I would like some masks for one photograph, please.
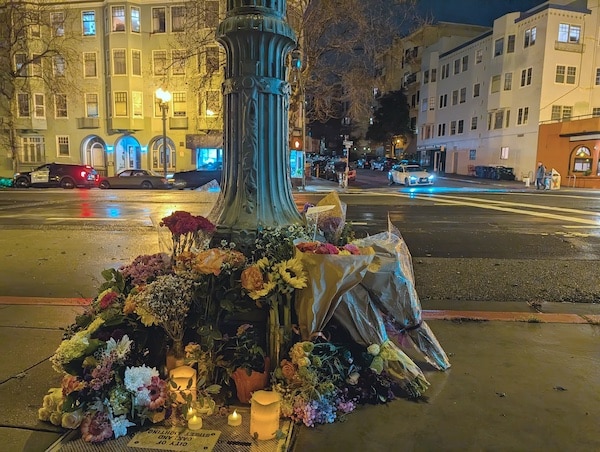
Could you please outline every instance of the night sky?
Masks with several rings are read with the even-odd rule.
[[[525,11],[537,5],[544,3],[544,0],[419,0],[419,8],[421,13],[426,15],[435,21],[462,23],[489,26],[493,26],[493,20],[509,12]]]

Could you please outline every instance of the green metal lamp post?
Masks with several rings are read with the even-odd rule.
[[[288,121],[290,86],[286,79],[286,56],[295,46],[296,41],[295,34],[285,20],[286,0],[255,0],[250,7],[247,0],[227,0],[227,16],[217,29],[217,40],[224,46],[227,56],[223,87],[224,105],[224,171],[221,190],[220,211],[215,214],[217,227],[216,237],[229,239],[244,249],[252,246],[257,231],[262,228],[298,224],[303,221],[293,199],[289,171],[290,167]]]

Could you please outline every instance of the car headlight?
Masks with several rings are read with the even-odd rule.
[[[410,180],[412,181],[416,181],[417,179],[418,178],[414,176],[410,176]]]
[[[429,175],[428,178],[430,181],[434,179],[434,175]]]

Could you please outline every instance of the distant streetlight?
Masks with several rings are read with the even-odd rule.
[[[158,88],[155,93],[157,98],[159,101],[159,106],[161,110],[162,114],[163,135],[163,139],[162,141],[163,147],[162,151],[163,155],[163,163],[164,177],[167,178],[168,169],[167,152],[167,139],[166,126],[167,114],[169,107],[169,103],[171,99],[171,93],[167,90],[163,90],[162,88]]]

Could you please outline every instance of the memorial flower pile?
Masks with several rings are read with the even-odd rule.
[[[282,396],[282,415],[310,427],[340,420],[362,403],[384,403],[399,396],[420,397],[429,384],[418,366],[400,349],[410,340],[429,362],[442,371],[450,367],[446,356],[420,315],[420,305],[414,289],[410,257],[400,236],[394,231],[355,241],[350,225],[345,222],[345,207],[333,193],[321,201],[335,204],[307,207],[307,224],[258,230],[253,248],[242,253],[235,244],[222,241],[216,245],[211,236],[216,227],[207,219],[180,210],[162,219],[160,228],[170,232],[172,244],[166,252],[139,256],[128,265],[101,272],[104,280],[85,313],[69,328],[51,360],[54,369],[63,375],[61,388],[50,388],[38,413],[40,419],[71,429],[79,428],[84,441],[99,442],[124,435],[148,421],[182,425],[186,406],[193,398],[189,388],[194,388],[196,399],[207,400],[212,407],[218,396],[223,404],[231,403],[231,392],[220,390],[232,384],[230,377],[240,368],[249,373],[261,371],[261,363],[273,364],[272,389]],[[253,325],[241,324],[234,335],[228,322],[231,315],[257,309],[268,311],[262,339]],[[196,380],[184,385],[169,377],[172,365],[189,365]],[[330,341],[330,329],[345,332]],[[181,359],[168,360],[173,353]]]

